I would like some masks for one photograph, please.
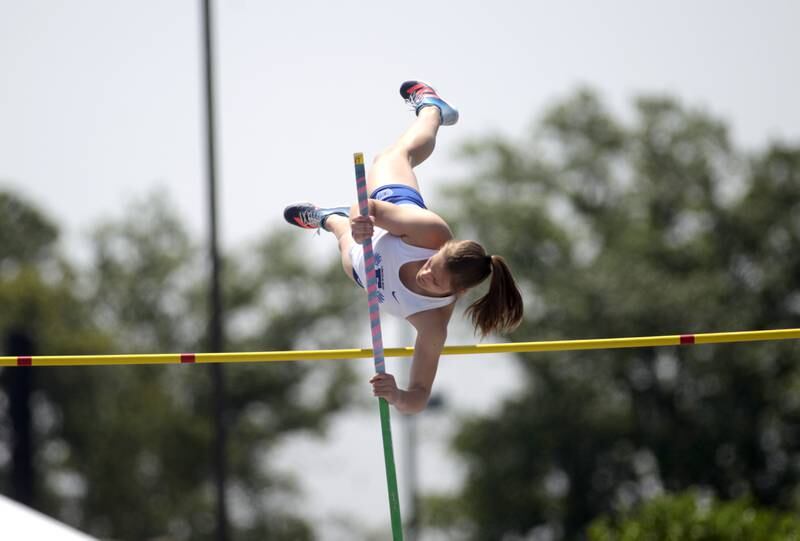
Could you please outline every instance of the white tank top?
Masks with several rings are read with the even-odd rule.
[[[429,297],[418,294],[408,289],[402,282],[399,275],[400,268],[407,262],[425,260],[436,254],[437,250],[418,247],[407,244],[399,237],[390,234],[382,228],[375,227],[372,240],[378,286],[378,297],[381,311],[404,319],[416,313],[449,305],[455,301],[455,296],[439,297]],[[363,249],[362,245],[356,244],[350,248],[350,257],[353,268],[362,284],[367,284]]]

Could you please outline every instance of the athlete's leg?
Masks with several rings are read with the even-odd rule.
[[[434,150],[438,131],[440,125],[454,125],[458,120],[458,111],[450,104],[439,96],[431,86],[422,81],[405,81],[400,88],[400,95],[415,111],[417,118],[398,140],[376,158],[367,176],[367,183],[370,194],[379,187],[389,184],[404,184],[419,192],[419,186],[413,169],[427,159]]]
[[[339,248],[343,270],[348,277],[355,282],[353,278],[353,270],[350,258],[350,249],[355,243],[352,237],[349,218],[338,214],[334,214],[327,217],[324,223],[324,228],[333,233],[337,240]]]
[[[349,253],[351,248],[356,242],[352,239],[349,217],[350,208],[340,207],[320,208],[312,203],[297,203],[284,208],[284,217],[289,224],[308,229],[317,229],[321,228],[333,233],[337,240],[340,252],[342,265],[345,272],[349,279],[355,281],[352,270],[352,266]]]
[[[420,189],[413,168],[425,161],[432,153],[435,147],[436,137],[441,121],[441,115],[437,107],[430,106],[422,108],[413,123],[400,137],[397,141],[378,155],[374,161],[367,175],[367,185],[369,194],[382,185],[391,184],[405,184],[420,192]]]
[[[370,194],[380,187],[389,184],[403,184],[419,192],[419,186],[413,169],[427,159],[434,150],[439,126],[456,124],[458,117],[458,111],[440,97],[432,87],[419,81],[406,81],[400,88],[401,97],[415,109],[417,117],[410,127],[404,132],[396,142],[377,157],[367,175],[367,186]],[[343,268],[349,278],[353,279],[352,268],[349,252],[355,242],[352,238],[349,220],[349,209],[345,207],[320,208],[311,203],[297,203],[284,208],[284,217],[289,224],[308,229],[324,228],[334,234],[338,242]],[[424,207],[421,200],[412,202]]]

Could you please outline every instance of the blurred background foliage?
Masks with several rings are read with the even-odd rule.
[[[137,366],[119,367],[4,369],[0,375],[2,382],[0,440],[0,476],[3,492],[25,499],[36,507],[98,537],[131,540],[158,539],[212,539],[215,526],[212,457],[211,388],[208,373],[197,366]],[[207,315],[204,254],[172,211],[167,193],[154,193],[132,203],[125,212],[94,229],[88,261],[78,265],[62,255],[57,227],[31,203],[14,194],[1,193],[0,234],[10,242],[0,244],[0,324],[8,354],[95,354],[203,351]],[[269,452],[285,435],[298,431],[324,432],[327,418],[346,404],[353,374],[342,364],[278,363],[228,366],[226,380],[229,490],[236,507],[234,539],[313,539],[312,529],[292,507],[293,479],[269,467]],[[336,261],[310,264],[291,232],[282,229],[225,258],[225,293],[230,351],[323,348],[341,344],[358,324],[356,291],[327,287],[342,271]],[[32,474],[36,484],[32,494],[15,494],[15,475],[22,467]],[[28,422],[28,447],[14,451],[19,442],[11,434],[23,432]],[[25,401],[31,403],[30,412],[20,411]],[[30,453],[33,462],[23,464]]]
[[[494,136],[466,143],[457,161],[469,174],[448,185],[445,214],[461,237],[477,239],[508,260],[525,294],[526,320],[509,340],[531,340],[631,336],[798,327],[800,306],[800,148],[775,142],[748,154],[734,147],[724,121],[665,96],[641,96],[626,115],[613,113],[592,89],[580,89],[549,108],[521,141]],[[467,472],[458,494],[428,494],[423,508],[426,527],[435,538],[487,540],[790,539],[800,536],[796,515],[800,510],[800,354],[796,341],[771,343],[518,355],[525,375],[524,391],[506,398],[497,414],[455,419],[460,428],[451,446]],[[0,375],[0,487],[11,494],[19,470],[34,472],[33,505],[97,536],[118,539],[211,539],[213,528],[211,390],[207,374],[191,366],[4,370]],[[55,223],[19,194],[0,193],[0,324],[7,355],[201,351],[206,325],[204,253],[171,209],[166,193],[151,193],[93,232],[89,260],[79,263],[64,255]],[[297,363],[230,366],[227,374],[230,489],[236,500],[235,539],[315,539],[314,529],[291,504],[292,480],[269,466],[269,452],[285,435],[302,430],[323,433],[327,417],[347,404],[352,375],[344,367]],[[337,260],[309,263],[292,231],[281,230],[223,259],[229,350],[340,348],[358,325],[362,307],[355,287],[330,287],[343,281]],[[34,462],[25,465],[14,436],[28,424]],[[28,392],[30,411],[20,410],[20,393]]]
[[[591,89],[580,89],[551,107],[521,142],[493,136],[466,144],[461,158],[469,175],[448,187],[449,217],[462,236],[481,238],[492,252],[506,256],[526,295],[525,323],[509,339],[526,340],[634,336],[797,327],[800,320],[800,148],[776,143],[748,155],[733,147],[724,121],[667,97],[651,96],[634,100],[632,114],[614,114]],[[759,506],[795,513],[800,510],[800,350],[796,341],[682,348],[615,350],[520,355],[526,390],[507,399],[497,414],[464,419],[452,449],[466,464],[466,481],[459,495],[431,497],[427,522],[445,531],[457,528],[462,539],[584,539],[587,525],[596,517],[628,512],[652,498],[700,487],[724,501],[746,498]],[[640,539],[597,533],[600,539]],[[659,510],[645,507],[643,520]]]
[[[606,517],[594,521],[589,528],[589,541],[644,541],[654,539],[670,541],[713,541],[722,539],[732,541],[750,541],[791,540],[800,538],[800,517],[795,513],[782,512],[759,507],[747,498],[723,502],[711,496],[693,492],[678,495],[663,495],[647,502],[635,513],[623,515],[612,521]]]

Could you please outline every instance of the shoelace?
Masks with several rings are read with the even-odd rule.
[[[313,226],[316,222],[318,229],[320,225],[320,218],[318,210],[314,208],[308,208],[300,211],[299,213],[300,217],[303,222]]]
[[[423,87],[410,94],[409,97],[405,99],[406,104],[408,105],[410,109],[416,111],[417,108],[421,103],[425,96],[430,95],[436,96],[435,92],[427,87]]]

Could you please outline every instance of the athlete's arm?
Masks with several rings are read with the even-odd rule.
[[[369,222],[388,231],[392,235],[403,238],[407,243],[424,248],[437,249],[453,238],[452,232],[446,222],[436,214],[428,210],[411,205],[399,205],[371,199],[369,203],[369,213],[373,220],[358,218],[359,212],[357,204],[351,210],[351,224],[354,240],[361,242],[372,233]]]
[[[408,390],[398,389],[393,376],[387,373],[375,375],[371,381],[375,395],[384,398],[403,413],[412,414],[423,410],[428,402],[438,367],[439,358],[447,337],[447,324],[452,314],[454,305],[452,304],[442,308],[423,312],[411,316],[407,319],[418,331],[412,363],[410,370]]]

